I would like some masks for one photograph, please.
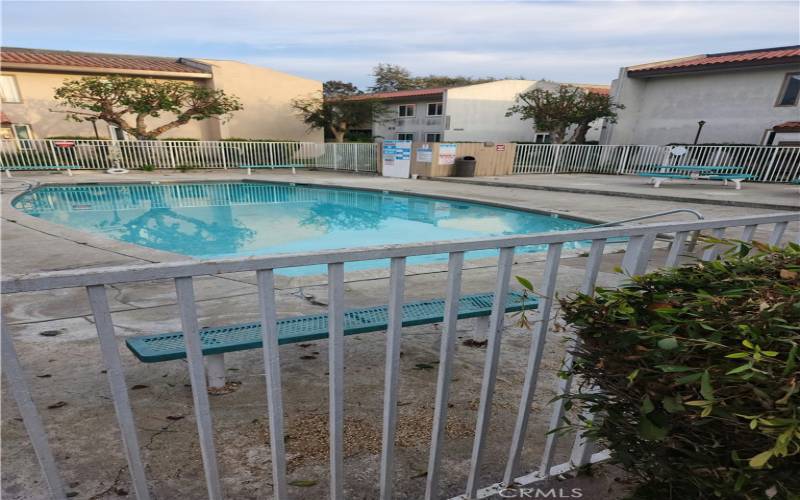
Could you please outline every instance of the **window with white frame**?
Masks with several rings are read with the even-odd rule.
[[[535,136],[535,140],[534,142],[538,144],[547,144],[551,142],[550,135],[549,133],[536,133]]]
[[[116,125],[110,124],[108,125],[110,137],[112,141],[123,141],[127,140],[126,133],[122,129],[122,128]]]
[[[443,113],[443,105],[442,101],[437,103],[428,103],[427,116],[441,116]]]
[[[776,106],[794,106],[798,104],[798,98],[800,95],[800,73],[795,73],[791,74],[786,74]]]
[[[441,133],[426,133],[425,140],[427,142],[441,142]]]
[[[0,101],[7,103],[17,103],[21,102],[20,94],[18,88],[16,78],[11,75],[0,75]]]
[[[412,133],[398,133],[397,136],[397,140],[406,141],[413,141],[414,139],[414,134]]]
[[[398,106],[398,117],[415,117],[415,104],[402,104]]]
[[[31,149],[33,136],[30,126],[27,124],[13,124],[11,126],[14,136],[18,141],[20,149]]]

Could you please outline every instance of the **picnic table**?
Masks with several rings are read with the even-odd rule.
[[[735,172],[741,170],[745,167],[725,166],[714,166],[670,165],[668,166],[660,166],[658,172],[639,172],[637,175],[651,178],[650,181],[657,189],[665,180],[676,179],[688,179],[721,180],[725,186],[730,181],[734,183],[737,190],[741,189],[741,182],[752,178],[753,176],[749,174],[741,174]]]

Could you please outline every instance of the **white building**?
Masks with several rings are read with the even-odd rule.
[[[601,144],[648,144],[693,143],[703,121],[698,143],[762,144],[767,145],[800,144],[800,46],[702,55],[621,68],[619,78],[612,83],[611,96],[626,108],[619,111],[618,122],[604,126]]]
[[[396,139],[423,142],[549,142],[548,134],[536,131],[531,120],[521,120],[518,115],[507,117],[508,108],[514,105],[518,94],[536,88],[556,89],[560,84],[555,82],[526,80],[500,80],[492,82],[458,87],[411,90],[370,94],[356,97],[356,99],[374,99],[382,101],[389,107],[390,113],[384,120],[372,124],[372,136],[376,139]],[[599,141],[602,123],[594,123],[587,136],[587,141]],[[595,92],[608,93],[608,86],[597,85],[571,84]]]

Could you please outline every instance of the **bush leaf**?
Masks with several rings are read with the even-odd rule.
[[[663,339],[662,339],[657,342],[658,347],[665,350],[672,350],[678,348],[678,340],[674,337],[668,337]]]
[[[705,370],[702,375],[701,380],[701,387],[700,392],[704,399],[710,401],[714,401],[714,394],[709,371]]]
[[[756,455],[749,460],[749,465],[754,468],[759,469],[765,466],[768,461],[773,455],[773,450],[769,450],[760,453]]]

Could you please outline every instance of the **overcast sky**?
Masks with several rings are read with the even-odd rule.
[[[638,1],[467,2],[139,2],[2,2],[2,43],[11,46],[152,55],[234,59],[320,80],[334,79],[351,81],[363,87],[369,86],[371,68],[379,61],[407,66],[414,74],[444,73],[453,75],[542,78],[568,82],[607,83],[616,76],[619,67],[687,55],[799,44],[800,1],[731,1]]]

